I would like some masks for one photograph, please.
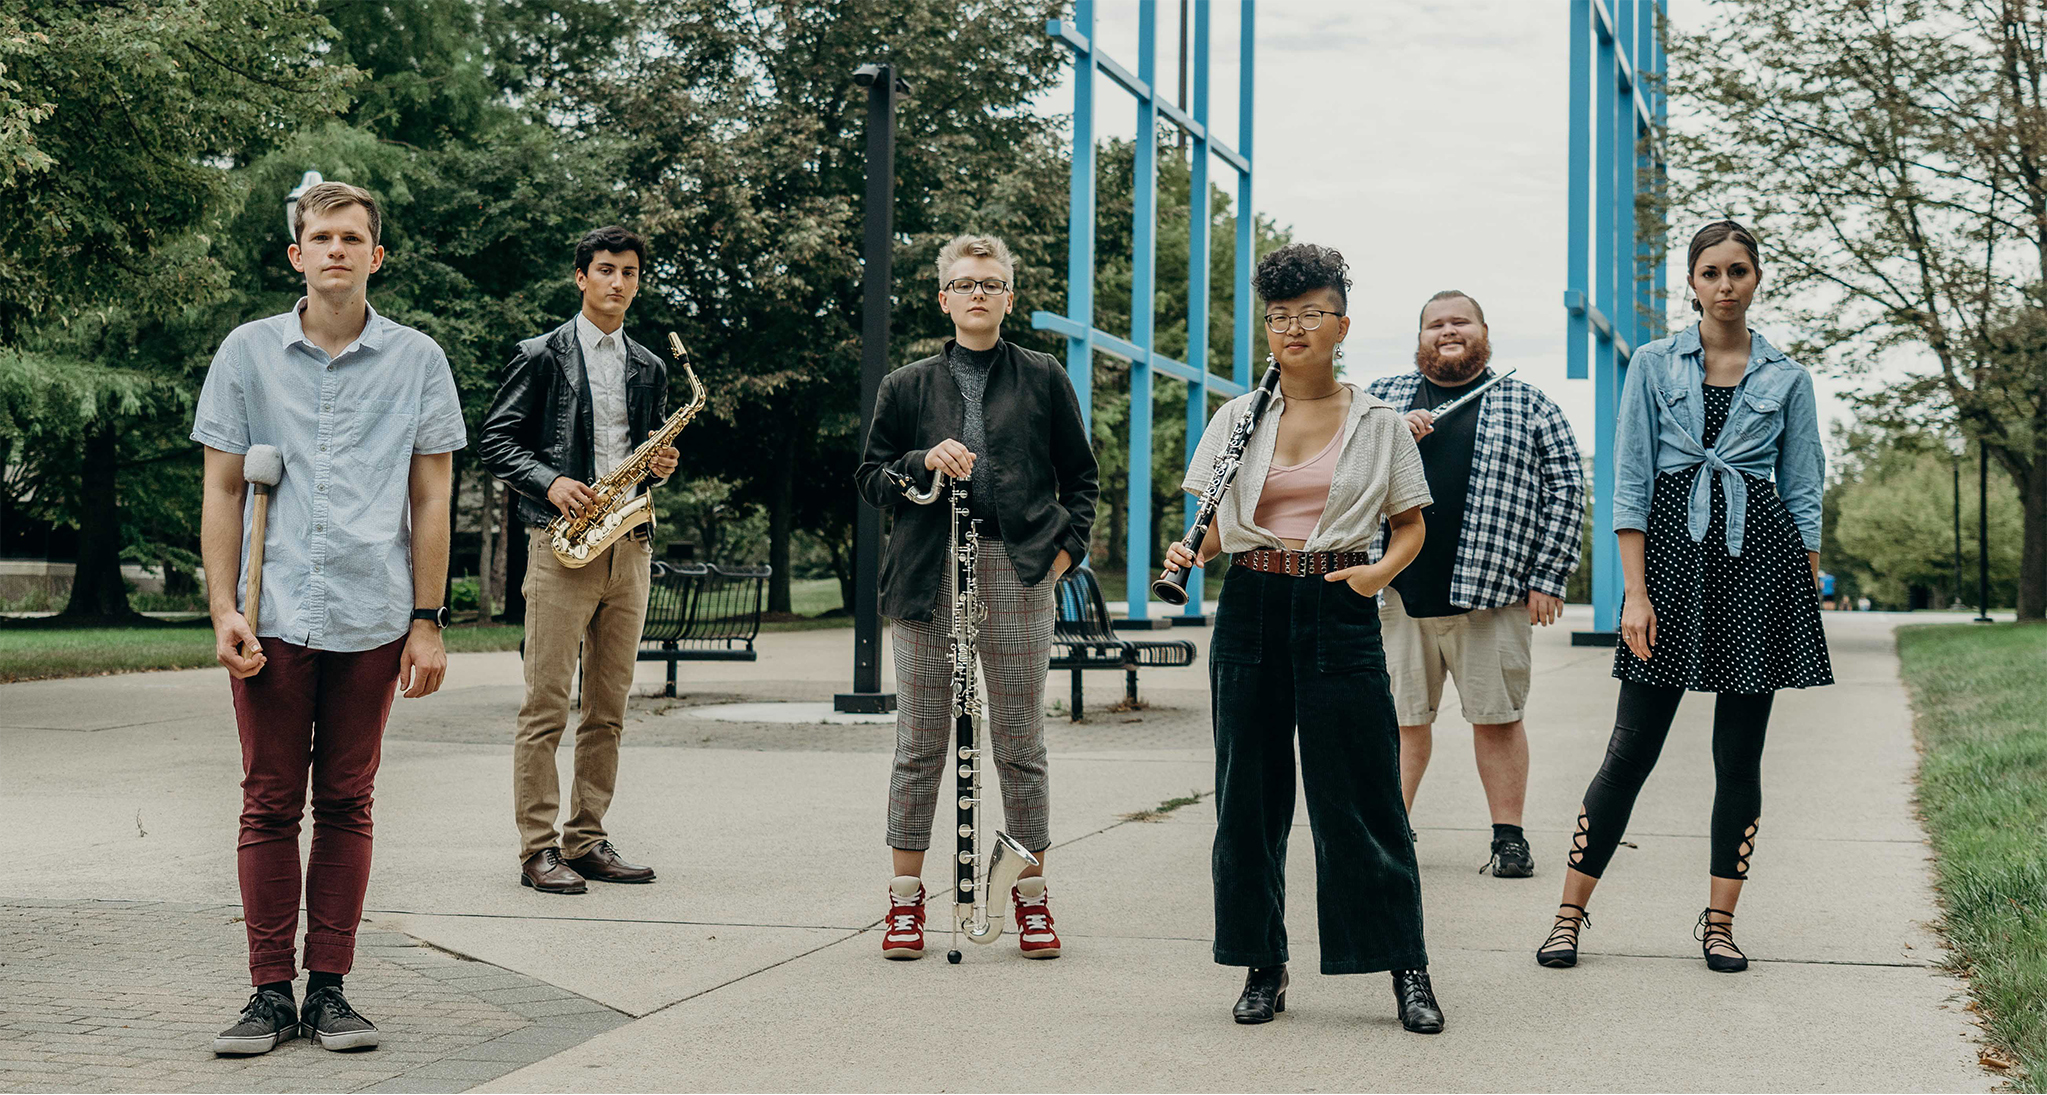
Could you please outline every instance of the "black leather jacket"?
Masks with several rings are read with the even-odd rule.
[[[1005,351],[990,372],[983,401],[989,462],[1002,538],[1019,579],[1028,587],[1044,580],[1062,549],[1077,566],[1087,554],[1097,495],[1098,467],[1073,387],[1058,359],[1005,342],[998,343]],[[895,619],[930,622],[946,575],[950,507],[941,500],[927,507],[908,503],[886,472],[905,474],[926,490],[935,476],[923,463],[928,448],[962,433],[965,403],[942,353],[890,372],[881,384],[856,484],[866,502],[895,515],[880,572],[880,612]]]
[[[594,470],[593,409],[574,318],[547,335],[522,341],[505,370],[503,382],[484,420],[478,450],[488,471],[520,493],[517,509],[523,523],[542,528],[561,514],[546,496],[551,483],[561,475],[588,485]],[[626,398],[630,449],[645,439],[666,417],[667,373],[661,358],[628,337],[626,341]],[[645,485],[651,488],[664,481],[650,478]]]

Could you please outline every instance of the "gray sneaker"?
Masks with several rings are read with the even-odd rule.
[[[375,1026],[352,1009],[338,988],[326,987],[308,993],[301,1015],[304,1033],[316,1045],[329,1050],[345,1050],[373,1048],[380,1044],[380,1035]]]
[[[212,1050],[218,1055],[251,1055],[265,1053],[300,1033],[299,1014],[292,998],[276,991],[258,991],[252,995],[242,1011],[239,1021],[216,1037]]]

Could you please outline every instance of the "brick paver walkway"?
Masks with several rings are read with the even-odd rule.
[[[468,960],[365,922],[347,987],[349,998],[383,1031],[383,1045],[371,1051],[329,1052],[298,1038],[260,1057],[221,1058],[210,1052],[211,1037],[232,1022],[247,997],[245,947],[238,907],[109,901],[40,901],[0,899],[0,1092],[83,1089],[102,1091],[464,1091],[627,1022],[626,1016],[573,993],[487,963]]]

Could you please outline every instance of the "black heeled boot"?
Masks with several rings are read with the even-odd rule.
[[[1233,1018],[1239,1024],[1255,1024],[1271,1022],[1276,1014],[1285,1010],[1285,996],[1290,980],[1284,965],[1276,967],[1253,968],[1248,972],[1245,986],[1233,1009]]]
[[[1391,975],[1402,1026],[1409,1032],[1424,1034],[1440,1033],[1444,1029],[1445,1019],[1436,999],[1426,968],[1395,971]]]

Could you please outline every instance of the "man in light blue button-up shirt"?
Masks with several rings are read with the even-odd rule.
[[[447,663],[440,635],[450,527],[452,452],[467,440],[457,393],[445,354],[428,336],[378,314],[365,300],[366,279],[381,266],[380,217],[373,197],[358,188],[328,182],[309,189],[297,204],[291,260],[306,276],[307,294],[291,312],[241,325],[223,341],[206,376],[191,437],[205,446],[202,545],[219,660],[230,672],[245,771],[238,858],[254,994],[239,1021],[215,1040],[216,1053],[263,1052],[302,1027],[320,1044],[335,1049],[374,1046],[378,1033],[341,996],[342,976],[350,969],[370,863],[371,799],[384,726],[396,689],[416,698],[437,690]],[[243,480],[245,454],[256,445],[273,446],[282,456],[283,476],[270,494],[254,626],[246,602],[254,496]],[[301,892],[308,917],[302,961],[310,976],[302,1014],[291,997]],[[314,814],[312,851],[302,884],[298,836],[310,783]]]

